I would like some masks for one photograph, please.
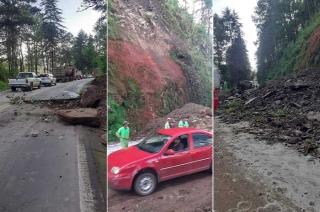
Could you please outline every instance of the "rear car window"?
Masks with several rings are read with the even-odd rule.
[[[199,133],[194,133],[196,134],[192,134],[192,138],[193,144],[195,148],[198,148],[206,146],[212,145],[212,137],[208,136],[210,135]]]
[[[19,73],[17,78],[19,79],[32,78],[33,76],[33,74],[31,73]]]

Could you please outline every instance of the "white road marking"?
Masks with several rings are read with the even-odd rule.
[[[0,111],[1,111],[9,107],[11,105],[8,103],[4,103],[6,104],[0,105]]]
[[[79,185],[80,205],[80,211],[83,212],[94,212],[96,203],[94,197],[94,192],[93,192],[91,183],[90,178],[88,163],[85,147],[83,143],[77,139],[78,141],[77,149],[78,155],[78,163],[79,181]]]

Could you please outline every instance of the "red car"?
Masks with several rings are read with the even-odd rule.
[[[109,186],[115,189],[122,190],[129,190],[133,189],[137,194],[143,196],[151,194],[155,189],[159,182],[186,175],[206,170],[212,170],[212,133],[202,130],[191,128],[173,128],[160,130],[157,135],[151,136],[146,138],[137,145],[111,153],[108,157],[107,169]]]

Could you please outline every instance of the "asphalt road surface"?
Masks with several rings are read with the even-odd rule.
[[[92,155],[88,149],[86,142],[98,140],[89,128],[78,126],[67,125],[57,119],[52,110],[40,104],[27,104],[11,105],[6,97],[12,93],[7,91],[0,93],[0,191],[0,212],[38,212],[42,211],[49,212],[53,211],[66,212],[76,212],[105,211],[105,207],[104,198],[102,194],[103,189],[99,185],[98,181],[92,160]],[[46,87],[28,93],[27,96],[32,96],[38,100],[42,100],[58,96],[66,91],[78,93],[81,89],[90,80],[80,80],[62,84],[59,84],[55,87]],[[13,95],[25,95],[18,91]]]
[[[89,78],[87,79],[77,80],[69,82],[63,83],[59,83],[55,86],[45,87],[41,87],[41,89],[34,89],[33,91],[25,92],[21,92],[23,91],[19,90],[16,92],[7,91],[3,92],[0,93],[0,105],[2,101],[3,102],[7,101],[5,96],[24,96],[25,100],[40,101],[57,100],[61,100],[74,99],[79,98],[79,95],[82,88],[91,81],[93,80],[93,78]]]

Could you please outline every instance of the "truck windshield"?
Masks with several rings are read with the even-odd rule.
[[[17,77],[19,79],[32,78],[33,76],[33,74],[31,73],[19,73]]]
[[[151,153],[158,153],[162,148],[169,140],[172,137],[165,135],[154,135],[156,136],[151,136],[146,138],[138,144],[136,145],[140,150],[145,151]]]

